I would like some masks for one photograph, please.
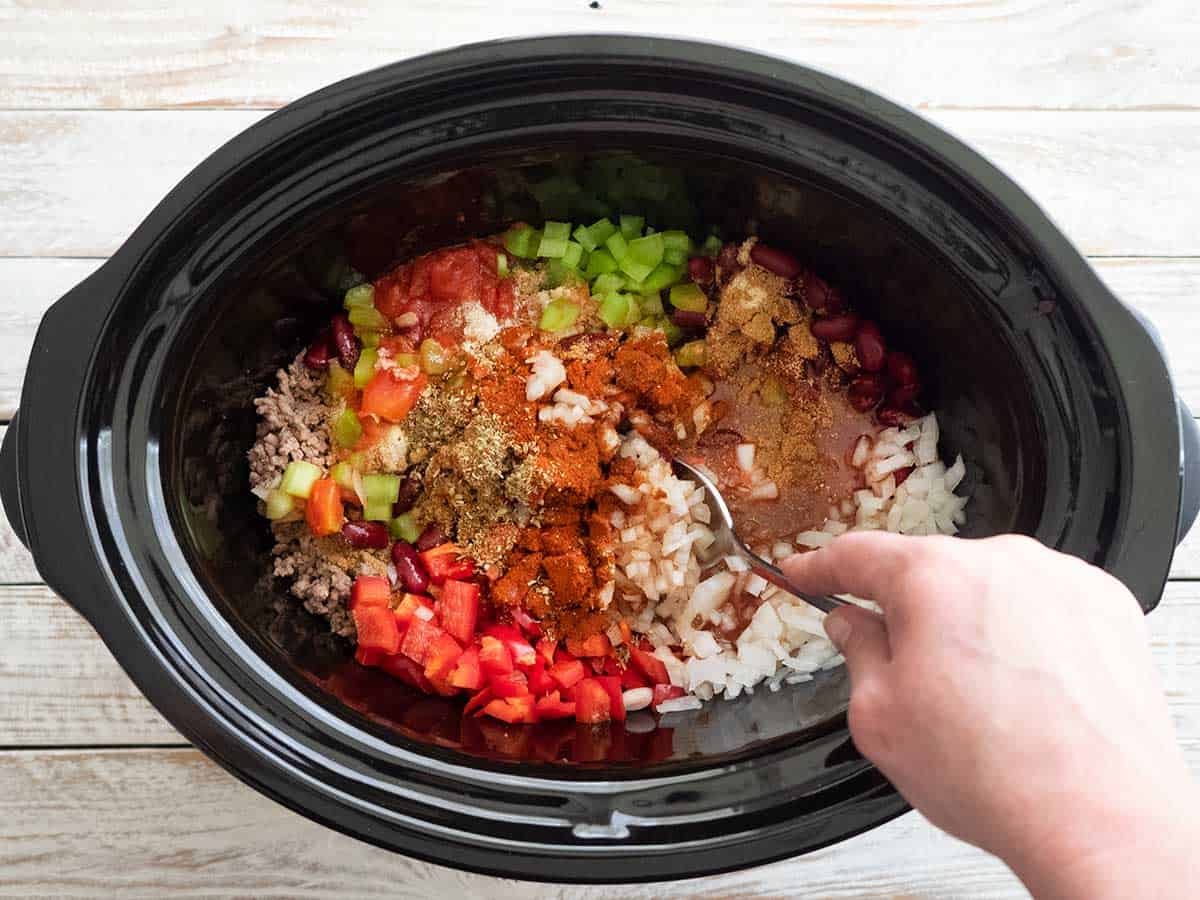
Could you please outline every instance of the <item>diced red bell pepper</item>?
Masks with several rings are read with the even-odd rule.
[[[492,677],[489,682],[493,695],[498,698],[505,698],[523,696],[531,692],[525,674],[519,670],[505,674]]]
[[[528,668],[526,672],[530,691],[537,696],[558,690],[559,684],[550,676],[544,663],[539,658],[538,664]]]
[[[415,405],[428,380],[426,376],[418,370],[412,377],[401,377],[401,373],[412,374],[407,370],[386,369],[377,372],[364,388],[359,412],[360,416],[374,416],[392,422],[400,422],[406,417]]]
[[[473,645],[465,650],[456,662],[456,666],[449,678],[449,682],[452,686],[470,691],[478,691],[485,684],[485,677],[480,663],[478,647]]]
[[[462,648],[457,640],[448,633],[443,632],[434,641],[426,654],[425,661],[425,676],[432,682],[448,683],[449,678],[463,652]]]
[[[540,639],[535,647],[536,651],[545,661],[547,665],[552,665],[555,660],[555,653],[558,642],[547,638]]]
[[[445,633],[442,629],[433,623],[414,616],[410,623],[400,646],[401,653],[423,666],[427,664],[432,647],[439,637]]]
[[[594,678],[605,688],[610,698],[610,712],[612,720],[620,722],[626,720],[626,712],[623,699],[623,694],[619,677],[606,675]]]
[[[396,653],[400,646],[401,636],[400,629],[389,608],[376,606],[367,606],[353,610],[352,614],[356,625],[358,646],[367,649],[377,649],[389,654]]]
[[[465,706],[463,712],[464,716],[469,714],[476,710],[480,710],[489,702],[494,698],[490,687],[485,687],[472,696]]]
[[[515,623],[526,633],[534,637],[538,636],[542,633],[540,624],[530,616],[523,606],[517,605],[510,608],[510,613]]]
[[[434,607],[433,601],[421,595],[404,593],[400,603],[394,611],[394,615],[401,627],[407,627],[415,616],[416,610],[423,607],[433,611]]]
[[[402,654],[394,654],[384,658],[380,665],[383,670],[394,677],[425,693],[433,692],[433,686],[425,677],[421,666]]]
[[[444,543],[419,554],[433,584],[441,586],[447,579],[464,580],[469,579],[475,572],[474,563],[468,558],[463,556],[460,549],[454,543]]]
[[[555,690],[538,698],[535,705],[535,710],[539,720],[545,720],[565,718],[574,718],[576,713],[576,702],[564,701],[560,698],[559,691]]]
[[[340,532],[344,518],[344,510],[339,487],[332,478],[322,478],[313,483],[305,508],[305,516],[312,533],[318,537],[332,535]]]
[[[612,717],[612,702],[608,689],[595,678],[590,678],[579,682],[576,691],[576,720],[581,723],[588,724],[597,724],[610,721]]]
[[[675,699],[684,696],[685,692],[681,687],[668,684],[655,684],[653,692],[652,705],[656,707],[657,705],[666,700]]]
[[[651,684],[641,673],[635,666],[631,665],[623,669],[620,675],[622,690],[628,690],[651,686]]]
[[[486,630],[485,634],[503,642],[509,650],[516,664],[522,666],[531,666],[537,661],[537,656],[533,647],[516,626],[509,624],[496,624],[491,626]]]
[[[483,710],[484,714],[509,723],[525,723],[532,724],[537,722],[536,701],[532,695],[527,695],[491,700]]]
[[[479,610],[480,587],[476,584],[449,578],[444,581],[442,593],[437,603],[437,613],[442,626],[447,632],[463,643],[470,642],[474,636]]]
[[[351,590],[350,607],[352,611],[360,607],[375,606],[386,607],[390,605],[391,595],[391,588],[389,580],[385,577],[360,575],[354,581]]]
[[[611,643],[605,634],[599,633],[590,636],[582,640],[567,638],[566,645],[569,652],[578,657],[604,657],[611,651]]]
[[[480,660],[485,676],[489,679],[512,672],[514,668],[511,652],[503,642],[493,637],[485,635],[481,640],[480,649]]]
[[[355,659],[360,665],[367,666],[378,666],[387,655],[383,650],[358,646],[355,652]]]
[[[664,662],[656,657],[651,653],[637,647],[631,647],[631,661],[653,684],[670,684],[670,679]]]
[[[582,663],[576,659],[565,659],[548,668],[548,674],[564,689],[570,689],[579,683],[585,678],[586,672]]]

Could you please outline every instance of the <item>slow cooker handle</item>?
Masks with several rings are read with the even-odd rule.
[[[1182,439],[1181,465],[1182,487],[1182,501],[1176,543],[1181,543],[1200,514],[1200,425],[1186,404],[1179,399],[1178,406],[1181,423]]]
[[[7,428],[3,442],[0,446],[0,504],[12,529],[20,541],[28,550],[28,541],[20,497],[17,455],[18,431],[19,426],[18,413],[14,415]]]

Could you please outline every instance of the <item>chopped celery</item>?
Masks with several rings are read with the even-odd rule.
[[[674,265],[681,265],[687,261],[688,257],[686,252],[675,248],[667,247],[664,251],[663,260],[667,263]]]
[[[620,293],[613,293],[605,296],[600,303],[598,314],[604,323],[611,328],[620,328],[624,326],[629,315],[630,309],[629,295]]]
[[[280,486],[281,490],[292,496],[307,499],[310,494],[313,484],[322,477],[322,470],[317,466],[306,461],[291,461],[285,470]]]
[[[628,257],[639,264],[647,266],[652,269],[662,261],[664,250],[662,234],[654,234],[628,241]]]
[[[353,374],[355,388],[364,388],[370,381],[374,375],[378,352],[373,348],[365,348],[361,352]]]
[[[628,215],[621,215],[619,219],[620,227],[620,231],[627,241],[639,237],[642,233],[644,222],[644,217]]]
[[[265,502],[266,506],[265,513],[266,517],[271,520],[279,520],[293,512],[296,507],[295,499],[289,494],[279,489],[274,489],[269,492]]]
[[[444,373],[449,366],[449,355],[444,347],[436,340],[432,338],[426,338],[421,343],[419,349],[419,366],[425,374],[436,375]]]
[[[388,320],[373,306],[355,306],[349,310],[348,317],[351,324],[372,330],[380,330],[388,326]]]
[[[678,348],[675,353],[676,363],[681,367],[692,367],[705,365],[706,357],[706,345],[704,340],[695,340],[687,343]]]
[[[348,372],[338,363],[332,362],[328,368],[326,384],[326,391],[330,399],[336,399],[348,396],[355,389],[354,376]]]
[[[627,255],[624,259],[620,260],[619,264],[622,271],[630,277],[636,284],[635,289],[640,290],[642,283],[650,274],[653,270],[654,266],[641,263],[632,258],[632,255]]]
[[[582,274],[576,269],[566,264],[560,259],[549,259],[546,270],[546,283],[549,288],[554,288],[565,284],[578,282],[583,280]]]
[[[361,438],[363,431],[362,426],[357,415],[353,409],[347,408],[340,415],[335,422],[332,430],[335,441],[340,447],[347,448],[353,447]]]
[[[625,278],[619,274],[614,270],[613,272],[602,274],[595,279],[592,285],[592,293],[597,296],[604,295],[621,291],[625,286]]]
[[[686,232],[679,230],[669,230],[661,233],[665,250],[677,250],[686,255],[691,252],[692,247],[692,243]]]
[[[555,240],[569,240],[571,231],[570,223],[551,221],[546,221],[543,226],[543,237]]]
[[[412,513],[408,512],[394,518],[389,523],[389,533],[393,539],[403,540],[414,544],[419,537],[422,530]]]
[[[722,241],[715,235],[709,235],[705,241],[701,248],[703,254],[710,257],[714,257],[718,256],[723,246]]]
[[[671,288],[669,298],[672,306],[678,309],[695,312],[706,312],[708,302],[707,298],[699,286],[692,282],[682,284],[678,284]]]
[[[639,305],[643,316],[657,316],[663,314],[664,308],[660,294],[656,289],[642,293],[639,297]]]
[[[588,231],[592,241],[597,247],[603,245],[613,234],[617,233],[617,227],[607,218],[601,218],[588,227]]]
[[[628,250],[627,242],[622,234],[618,233],[613,233],[605,242],[606,247],[618,264],[626,258]]]
[[[349,492],[355,492],[354,479],[355,470],[352,463],[348,461],[344,461],[338,463],[332,467],[329,474],[342,490]]]
[[[373,307],[374,303],[374,290],[373,285],[369,283],[364,283],[351,288],[344,294],[344,308],[351,309],[358,307]]]
[[[527,226],[510,229],[504,236],[504,244],[507,251],[520,258],[534,258],[537,254],[537,248],[541,237],[540,232]]]
[[[417,353],[409,352],[401,352],[395,354],[393,358],[396,364],[401,368],[420,367],[421,363],[421,358]]]
[[[539,323],[539,328],[544,331],[555,332],[564,330],[572,326],[577,319],[580,311],[577,304],[563,298],[559,298],[550,302],[543,310]]]
[[[586,226],[580,225],[574,231],[572,235],[576,242],[581,245],[583,249],[589,252],[593,251],[597,248],[598,244],[593,237],[590,229]]]
[[[629,307],[626,313],[625,322],[625,326],[634,326],[643,315],[640,302],[638,297],[630,295],[628,299]]]
[[[549,258],[562,258],[566,252],[570,236],[570,223],[549,221],[544,224],[542,236],[537,248],[537,256]]]
[[[678,326],[668,317],[664,315],[661,319],[660,326],[664,332],[669,346],[675,347],[682,341],[683,335],[682,329]]]
[[[583,256],[584,249],[582,245],[573,241],[568,241],[566,245],[566,249],[561,258],[564,264],[573,268],[577,268]]]
[[[612,254],[606,248],[600,247],[590,253],[584,275],[589,280],[605,274],[617,271],[618,265]]]
[[[392,474],[369,474],[362,477],[364,499],[367,504],[393,504],[397,502],[401,483],[401,476]]]
[[[389,522],[392,516],[393,503],[387,502],[383,502],[371,503],[369,502],[363,505],[363,519],[370,521],[374,521]]]
[[[642,292],[659,291],[675,284],[683,277],[684,270],[682,266],[670,264],[664,261],[657,266],[642,282],[641,287]]]
[[[371,348],[375,348],[379,346],[381,340],[381,336],[379,331],[363,329],[364,330],[355,329],[355,332],[361,341],[364,347]]]
[[[504,253],[497,253],[497,273],[500,278],[506,278],[509,274],[509,269],[507,255]]]

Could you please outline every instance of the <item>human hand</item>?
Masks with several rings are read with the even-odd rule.
[[[1148,646],[1143,614],[1127,588],[1101,570],[1018,535],[976,540],[863,532],[844,535],[822,550],[791,557],[782,567],[807,592],[848,593],[878,602],[885,617],[855,606],[837,610],[826,619],[827,633],[846,657],[852,684],[848,723],[857,746],[894,784],[904,797],[940,828],[1004,858],[1037,896],[1173,896],[1172,885],[1188,896],[1200,883],[1200,802],[1175,736]],[[1152,859],[1156,882],[1141,870]]]

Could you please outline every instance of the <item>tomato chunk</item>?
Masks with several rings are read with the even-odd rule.
[[[670,684],[670,679],[664,662],[649,652],[635,647],[631,647],[631,662],[654,684]]]
[[[464,580],[470,578],[475,572],[474,563],[468,558],[463,556],[460,549],[454,543],[445,543],[418,554],[434,585],[443,585],[447,579]]]
[[[545,720],[565,718],[574,718],[576,714],[576,702],[561,700],[559,691],[556,690],[538,698],[535,705],[535,710],[539,720]]]
[[[344,517],[344,511],[340,489],[332,478],[322,478],[313,483],[305,510],[306,520],[313,534],[319,537],[338,533],[341,529]]]
[[[391,588],[389,580],[385,577],[360,575],[355,580],[351,589],[350,607],[352,611],[360,607],[375,606],[389,606],[391,598]]]
[[[610,721],[612,717],[612,705],[610,695],[604,685],[594,678],[589,678],[582,681],[577,685],[575,698],[576,710],[576,720],[581,723],[588,724],[597,724]]]
[[[367,384],[364,390],[359,412],[361,416],[372,416],[392,422],[402,421],[414,407],[427,382],[427,377],[418,371],[411,377],[402,377],[398,372],[406,375],[411,374],[408,369],[398,370],[386,369],[376,373]]]
[[[437,611],[442,627],[461,642],[469,642],[474,635],[479,609],[480,585],[451,578],[447,578],[444,582],[442,593],[437,603]]]
[[[418,617],[414,617],[409,625],[399,649],[401,653],[423,666],[427,664],[430,651],[439,637],[445,633],[441,628]]]
[[[485,677],[480,662],[480,652],[478,646],[470,646],[464,651],[457,661],[455,668],[449,677],[449,682],[452,686],[470,691],[478,691],[485,684]]]
[[[353,610],[352,614],[356,624],[358,647],[365,649],[376,649],[388,654],[396,653],[400,646],[401,635],[399,626],[389,608],[377,606],[364,606]]]

